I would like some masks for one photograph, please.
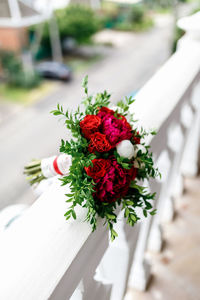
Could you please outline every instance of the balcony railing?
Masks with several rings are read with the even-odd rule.
[[[35,202],[21,218],[7,230],[1,240],[0,251],[0,299],[9,300],[55,300],[79,299],[90,300],[119,300],[123,298],[128,285],[140,290],[145,290],[151,273],[151,266],[144,256],[148,248],[153,251],[161,251],[163,242],[162,229],[162,223],[172,221],[174,213],[174,197],[182,192],[183,186],[182,175],[195,175],[197,171],[200,129],[200,41],[186,34],[180,45],[179,49],[141,90],[138,94],[136,103],[130,108],[145,128],[156,128],[158,133],[150,142],[158,166],[162,174],[162,180],[149,182],[149,189],[157,192],[157,199],[154,204],[158,211],[155,216],[144,219],[133,228],[129,228],[119,213],[118,229],[119,235],[115,242],[110,243],[107,231],[100,220],[96,232],[92,234],[90,225],[84,222],[85,211],[81,208],[77,210],[78,220],[66,222],[63,213],[66,209],[65,194],[67,193],[66,188],[61,187],[57,182]]]

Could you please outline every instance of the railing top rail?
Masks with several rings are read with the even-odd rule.
[[[193,81],[200,72],[200,43],[191,41],[191,45],[184,47],[177,51],[145,85],[139,92],[136,97],[136,102],[131,106],[131,111],[135,113],[136,117],[145,128],[154,128],[158,130],[168,117],[181,99],[190,86]]]

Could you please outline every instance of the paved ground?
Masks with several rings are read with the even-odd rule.
[[[151,255],[153,279],[146,293],[142,293],[130,290],[128,300],[135,300],[196,300],[200,300],[200,233],[199,229],[200,225],[200,201],[200,177],[192,180],[188,179],[186,182],[186,192],[183,197],[177,200],[176,204],[177,212],[175,220],[171,224],[164,226],[165,246],[163,252],[158,255]]]
[[[58,122],[58,119],[48,114],[55,107],[58,102],[64,105],[65,108],[74,108],[79,104],[83,95],[80,87],[83,74],[75,77],[73,81],[69,84],[63,84],[54,93],[32,106],[25,109],[18,114],[15,114],[5,122],[1,124],[0,131],[0,164],[1,168],[0,173],[0,209],[10,204],[22,202],[30,203],[34,200],[34,196],[25,179],[22,173],[24,164],[34,158],[42,158],[57,153],[59,148],[61,138],[67,139],[67,134],[62,122]],[[169,57],[172,34],[171,26],[172,22],[170,18],[165,18],[164,21],[158,23],[155,28],[146,33],[138,34],[133,34],[129,33],[124,35],[120,34],[117,39],[120,43],[115,47],[109,51],[108,55],[100,62],[96,64],[88,70],[90,91],[102,91],[107,88],[112,94],[112,101],[114,102],[120,99],[121,97],[139,89],[154,73],[164,62]]]

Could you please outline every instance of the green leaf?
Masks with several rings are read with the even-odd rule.
[[[125,211],[125,217],[129,217],[128,216],[130,212],[128,208],[126,208]]]
[[[145,191],[145,187],[140,186],[135,183],[135,181],[131,181],[130,187],[133,188],[137,189],[140,193],[143,193]]]
[[[147,212],[144,208],[143,210],[143,213],[146,218],[147,216]]]
[[[137,219],[135,215],[131,214],[130,217],[133,221],[133,222],[137,222]]]
[[[115,215],[107,214],[106,213],[107,218],[113,220],[117,219],[116,218],[116,216]]]
[[[76,214],[74,210],[72,210],[72,216],[75,220],[76,218]]]
[[[131,205],[131,206],[135,203],[133,201],[127,200],[126,203],[127,205]]]
[[[154,210],[149,213],[152,215],[152,216],[156,214],[157,212],[157,210],[155,208]]]
[[[117,232],[113,229],[111,229],[111,241],[114,241],[117,236],[118,236]]]
[[[65,196],[70,198],[74,196],[73,195],[72,193],[70,194],[65,194]]]
[[[64,215],[65,216],[67,216],[71,214],[72,212],[72,210],[68,210]]]

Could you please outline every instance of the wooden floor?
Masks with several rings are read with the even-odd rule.
[[[176,200],[176,215],[174,221],[170,224],[164,226],[164,233],[165,243],[162,253],[157,255],[150,253],[150,259],[152,262],[152,272],[153,276],[146,293],[139,292],[129,289],[126,299],[133,300],[200,300],[200,178],[188,179],[185,182],[185,188],[186,190],[182,198]]]

